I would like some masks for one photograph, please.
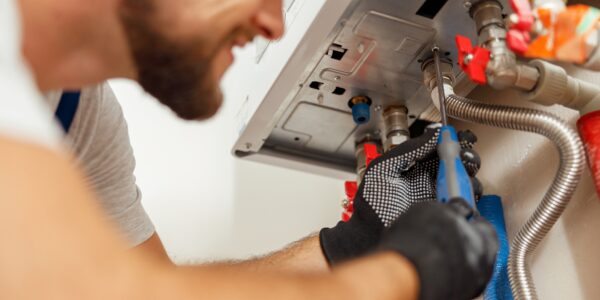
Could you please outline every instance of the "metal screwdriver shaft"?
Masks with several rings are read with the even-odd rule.
[[[439,170],[437,180],[437,198],[439,202],[446,203],[453,201],[458,201],[462,203],[466,203],[475,211],[475,202],[470,178],[461,160],[461,148],[456,131],[453,126],[448,125],[448,121],[446,111],[446,99],[444,89],[444,82],[440,65],[440,49],[435,45],[432,50],[434,59],[436,73],[438,94],[439,98],[439,106],[443,125],[440,131],[437,150],[440,161]]]
[[[445,98],[446,100],[443,82],[443,78],[441,70],[440,61],[440,56],[439,52],[440,50],[438,46],[434,46],[432,49],[436,73],[437,87],[439,98],[439,107],[441,115],[442,123],[444,126],[448,125],[447,112],[446,114]]]

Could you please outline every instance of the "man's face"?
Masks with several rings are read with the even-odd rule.
[[[283,33],[282,0],[123,0],[120,13],[123,26],[127,36],[133,59],[137,69],[139,83],[150,93],[170,108],[182,118],[190,120],[206,119],[214,115],[221,105],[222,97],[218,82],[233,61],[232,47],[242,46],[258,35],[271,39],[279,38]]]

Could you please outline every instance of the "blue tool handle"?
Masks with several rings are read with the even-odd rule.
[[[445,204],[452,199],[460,198],[467,202],[474,210],[476,207],[471,180],[462,162],[460,154],[461,149],[456,130],[451,126],[442,126],[438,140],[438,153],[440,161],[439,171],[437,181],[437,200]]]

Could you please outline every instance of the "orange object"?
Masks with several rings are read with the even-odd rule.
[[[591,34],[595,34],[600,22],[600,10],[586,5],[572,5],[559,12],[544,8],[536,9],[536,13],[538,20],[544,28],[544,32],[535,38],[524,53],[524,56],[532,58],[538,58],[576,63],[585,63],[594,46],[587,43]]]

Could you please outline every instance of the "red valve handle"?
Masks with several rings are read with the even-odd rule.
[[[529,0],[511,0],[510,3],[514,14],[517,18],[516,22],[513,22],[507,35],[507,43],[509,48],[516,53],[523,55],[528,49],[531,39],[530,32],[535,21]]]
[[[342,212],[342,221],[344,222],[348,222],[352,215],[354,210],[353,206],[354,202],[354,199],[358,189],[357,182],[355,181],[346,181],[345,184],[345,188],[346,198],[347,202],[345,202],[343,214]]]
[[[509,48],[516,53],[521,55],[525,54],[529,47],[529,44],[531,40],[530,33],[526,32],[519,31],[515,29],[510,29],[507,35],[507,43]]]
[[[512,9],[516,15],[517,15],[518,19],[516,23],[512,24],[511,29],[515,29],[524,32],[530,32],[534,22],[534,17],[531,6],[528,0],[511,0],[510,3]]]
[[[364,151],[366,159],[366,166],[368,167],[373,160],[377,158],[381,155],[378,151],[377,146],[374,144],[367,143],[362,147],[364,147]]]
[[[464,72],[468,75],[471,80],[478,84],[483,85],[487,83],[486,69],[490,58],[490,51],[481,47],[473,47],[470,39],[464,36],[457,35],[455,39],[457,45],[459,65]]]

